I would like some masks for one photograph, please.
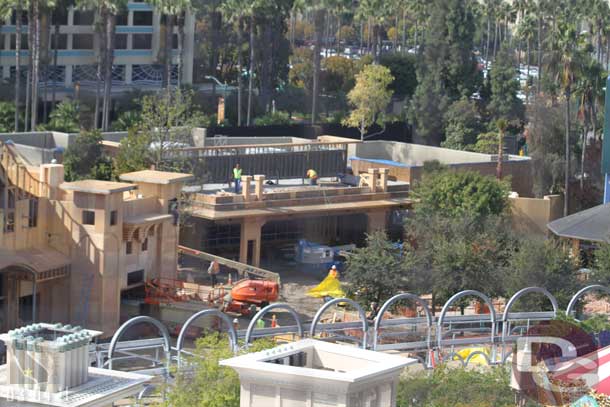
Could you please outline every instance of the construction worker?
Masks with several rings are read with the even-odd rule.
[[[338,271],[335,265],[332,265],[331,270],[330,268],[329,273],[328,275],[334,277],[332,278],[337,278],[338,276]]]
[[[309,178],[310,182],[310,185],[317,185],[318,176],[316,171],[313,169],[309,169],[306,174],[307,178]]]
[[[234,182],[235,194],[239,194],[242,174],[242,170],[239,163],[237,163],[234,168],[233,171],[233,180]]]
[[[210,275],[211,279],[212,288],[216,287],[217,281],[217,275],[219,274],[220,270],[220,265],[217,260],[212,260],[208,269],[208,274]]]

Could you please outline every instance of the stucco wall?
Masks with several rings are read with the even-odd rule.
[[[523,197],[510,198],[513,228],[518,231],[528,235],[548,236],[547,224],[556,219],[562,217],[563,203],[563,197],[559,195],[546,196],[542,199],[532,198],[521,198]]]

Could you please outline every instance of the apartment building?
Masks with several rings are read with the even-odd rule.
[[[35,167],[23,156],[10,141],[0,146],[0,332],[37,320],[69,322],[74,325],[88,326],[109,336],[119,327],[121,296],[123,292],[143,285],[147,279],[158,278],[176,279],[178,227],[176,220],[176,201],[185,181],[192,177],[188,174],[142,171],[121,175],[121,183],[90,180],[64,182],[64,165],[43,163]]]
[[[143,2],[129,1],[126,11],[117,16],[116,34],[114,39],[115,55],[113,70],[113,92],[121,92],[137,88],[158,88],[161,84],[163,75],[162,56],[164,37],[161,16],[152,6]],[[78,92],[95,91],[97,60],[100,48],[99,41],[95,33],[96,14],[90,10],[82,10],[71,7],[64,13],[55,13],[54,17],[61,24],[57,41],[57,65],[53,64],[54,44],[54,21],[43,20],[41,28],[42,32],[42,43],[49,48],[49,65],[48,76],[41,72],[41,87],[47,86],[55,88],[60,98],[65,94],[73,95],[76,83]],[[7,81],[15,77],[15,39],[16,35],[15,15],[5,21],[0,28],[0,63],[2,78]],[[195,20],[191,13],[186,13],[184,21],[184,38],[182,52],[182,83],[187,84],[192,83],[193,71],[194,39]],[[21,63],[25,77],[28,63],[27,15],[23,16]],[[178,28],[175,26],[173,38],[173,79],[177,81],[179,60],[178,43]]]

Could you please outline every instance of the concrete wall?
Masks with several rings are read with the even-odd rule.
[[[349,155],[361,158],[377,159],[394,161],[413,166],[420,166],[427,161],[438,160],[440,163],[449,165],[454,164],[466,164],[495,161],[493,155],[449,149],[416,144],[382,141],[367,141],[367,142],[356,144],[352,144],[348,150]],[[509,156],[511,161],[529,160],[526,158],[515,156]]]
[[[349,157],[356,156],[364,160],[348,160],[355,174],[367,172],[368,168],[388,168],[390,179],[413,183],[420,181],[423,171],[423,165],[426,161],[437,160],[451,169],[457,171],[475,171],[484,175],[495,176],[497,163],[492,155],[482,154],[413,144],[394,142],[382,142],[375,141],[359,144],[351,144],[348,148]],[[531,175],[531,160],[526,158],[510,155],[503,165],[504,177],[510,177],[511,183],[511,189],[521,196],[533,196],[533,183]],[[366,161],[366,158],[376,160],[387,160],[388,162],[374,162]]]
[[[530,235],[547,236],[549,232],[547,228],[547,224],[552,221],[562,217],[563,205],[563,197],[559,195],[546,196],[542,199],[533,198],[511,197],[510,199],[511,205],[512,223],[515,230],[524,234]]]

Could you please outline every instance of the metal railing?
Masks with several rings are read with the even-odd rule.
[[[544,288],[529,287],[519,291],[508,300],[502,315],[498,317],[490,299],[482,293],[472,290],[463,291],[454,295],[445,303],[439,316],[435,317],[430,310],[426,301],[412,293],[399,293],[384,303],[375,319],[371,321],[367,319],[362,308],[352,300],[344,298],[333,300],[323,305],[310,323],[304,323],[297,312],[288,304],[278,303],[272,304],[260,310],[252,320],[246,330],[236,330],[227,316],[216,310],[206,310],[193,315],[181,328],[177,346],[168,348],[169,339],[166,329],[160,329],[161,323],[149,317],[137,317],[125,323],[115,334],[110,345],[93,345],[89,353],[99,366],[112,367],[112,361],[138,359],[162,368],[155,370],[168,374],[171,361],[178,361],[179,367],[183,367],[182,354],[194,355],[184,349],[184,339],[187,331],[194,321],[207,315],[221,319],[227,327],[231,350],[236,353],[247,347],[254,338],[279,337],[290,334],[297,338],[312,337],[328,341],[355,342],[360,346],[378,351],[398,350],[410,353],[427,368],[433,368],[432,357],[441,361],[456,361],[466,366],[475,356],[480,355],[490,364],[504,364],[512,353],[506,350],[534,324],[555,319],[559,310],[556,298]],[[143,322],[156,326],[162,334],[162,338],[120,342],[120,337],[133,326]],[[473,297],[489,305],[489,314],[449,315],[452,305],[467,297]],[[553,311],[512,312],[515,302],[528,295],[542,295],[548,299]],[[342,304],[355,308],[361,320],[346,322],[323,322],[322,317],[336,305]],[[256,328],[258,321],[271,311],[282,309],[289,312],[295,321],[295,325]],[[384,319],[387,312],[401,301],[410,301],[420,306],[424,316],[404,317],[393,319]],[[567,308],[568,314],[572,312],[577,302],[587,293],[594,291],[610,293],[610,287],[593,285],[584,288],[574,295]],[[465,358],[458,354],[459,347],[474,346],[489,348],[490,354],[480,351],[474,351]],[[405,336],[422,336],[417,340],[387,341]],[[141,355],[136,352],[147,350],[148,355]],[[156,355],[150,356],[151,350]]]

